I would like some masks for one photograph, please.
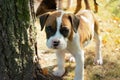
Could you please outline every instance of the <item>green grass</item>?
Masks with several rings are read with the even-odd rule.
[[[112,12],[114,16],[116,16],[120,18],[120,0],[110,0],[106,5],[106,6],[110,12]]]

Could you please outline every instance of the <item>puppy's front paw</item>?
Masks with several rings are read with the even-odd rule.
[[[75,58],[74,57],[70,57],[69,61],[71,62],[75,62]]]
[[[58,76],[59,77],[63,76],[64,72],[65,74],[65,69],[58,69],[54,71],[53,74],[54,76]]]
[[[102,65],[103,63],[103,62],[102,58],[98,58],[100,59],[96,58],[94,61],[94,63],[98,65]]]

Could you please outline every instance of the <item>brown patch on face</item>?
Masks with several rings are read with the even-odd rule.
[[[56,18],[60,16],[61,14],[61,12],[59,12],[55,11],[55,12],[50,13],[49,17],[47,18],[45,30],[46,31],[46,35],[47,39],[48,39],[56,33],[57,29],[57,25]]]
[[[69,31],[68,36],[67,36],[69,40],[72,40],[73,38],[73,32],[71,23],[68,17],[70,16],[66,14],[64,14],[62,20],[62,26],[60,27],[66,27]]]
[[[46,22],[46,26],[52,26],[54,29],[56,26],[56,18],[60,16],[61,14],[61,12],[54,11],[56,12],[52,12],[48,18]]]

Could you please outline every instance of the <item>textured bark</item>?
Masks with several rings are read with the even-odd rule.
[[[33,23],[33,14],[31,17],[31,15],[33,11],[31,3],[32,3],[32,0],[0,0],[0,80],[30,80],[32,79],[33,59],[33,53],[36,51],[34,50],[35,36],[34,38],[35,35]]]

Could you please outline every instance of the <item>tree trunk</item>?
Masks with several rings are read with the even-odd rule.
[[[33,25],[33,6],[31,5],[30,4],[34,1],[30,0],[0,0],[0,80],[30,80],[32,79],[33,63],[33,53],[35,53],[35,45],[34,47],[35,41],[35,29]]]

